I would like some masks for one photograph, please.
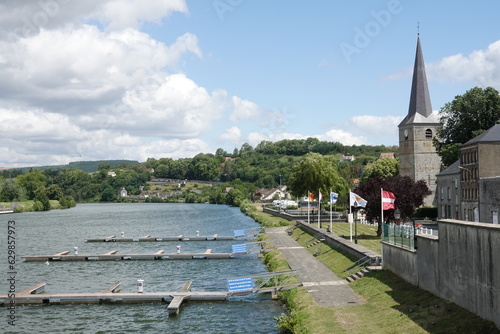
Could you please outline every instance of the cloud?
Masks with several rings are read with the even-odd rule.
[[[205,88],[199,86],[183,74],[174,74],[159,79],[157,87],[141,87],[127,92],[123,100],[124,105],[121,111],[110,115],[117,108],[111,107],[107,117],[110,122],[131,132],[146,136],[175,137],[197,137],[205,130],[210,128],[212,123],[221,117],[227,105],[227,93],[222,90],[217,90],[211,93],[207,92]]]
[[[337,129],[332,129],[323,134],[316,136],[320,141],[324,141],[337,142],[341,143],[344,145],[362,145],[367,143],[366,137],[362,136],[356,136],[346,131]]]
[[[458,54],[443,58],[428,65],[428,73],[429,79],[441,82],[454,81],[462,82],[467,81],[471,81],[480,86],[493,86],[500,87],[500,41],[496,41],[483,50],[478,50],[474,51],[468,55]]]
[[[112,158],[145,159],[154,155],[185,157],[209,150],[208,145],[201,139],[196,138],[211,128],[214,122],[222,117],[223,113],[232,108],[233,99],[223,90],[208,91],[177,70],[178,63],[188,54],[203,57],[196,35],[188,33],[181,35],[170,45],[166,45],[151,38],[148,34],[132,29],[105,32],[89,24],[70,24],[58,29],[42,29],[36,34],[12,40],[0,40],[0,91],[1,115],[0,136],[9,142],[10,150],[0,150],[1,160],[8,165],[36,165],[65,163],[80,159],[108,159]]]
[[[239,142],[241,138],[241,131],[238,127],[234,126],[227,128],[225,132],[219,136],[219,139],[230,142]]]
[[[120,30],[131,28],[136,29],[141,27],[143,23],[148,22],[161,23],[162,19],[169,17],[172,13],[177,12],[188,14],[188,9],[185,0],[152,1],[130,0],[125,1],[117,0],[90,0],[80,1],[58,0],[25,0],[21,1],[7,0],[0,3],[0,32],[4,32],[0,36],[7,36],[11,39],[36,35],[42,29],[58,29],[70,24],[75,24],[89,22],[100,23],[107,31]]]
[[[488,45],[487,49],[476,50],[467,55],[461,54],[457,54],[445,57],[437,61],[426,64],[426,73],[429,81],[445,82],[470,82],[483,87],[489,86],[500,87],[500,40]],[[413,71],[413,67],[409,67],[403,71],[382,77],[382,81],[391,81],[411,77]]]
[[[261,108],[256,104],[250,101],[242,99],[234,95],[232,99],[233,107],[233,112],[228,119],[234,122],[242,120],[257,119],[263,112]]]
[[[110,103],[120,98],[127,89],[148,83],[148,81],[158,75],[163,75],[161,70],[166,67],[174,67],[181,56],[186,53],[200,54],[195,35],[187,34],[179,37],[175,43],[168,47],[154,40],[147,34],[130,29],[115,33],[103,33],[93,26],[86,25],[79,28],[70,27],[60,30],[43,30],[37,35],[17,41],[0,43],[0,50],[5,61],[0,64],[0,89],[0,98],[8,99],[13,96],[17,98],[21,96],[29,103],[36,105],[44,105],[67,112],[76,111],[85,113],[93,109],[88,105],[105,104]]]
[[[351,117],[345,124],[345,128],[351,129],[353,133],[359,133],[364,135],[362,136],[379,136],[386,135],[390,132],[393,132],[397,138],[398,125],[404,117],[402,116],[381,116],[363,115]]]
[[[96,5],[95,10],[88,15],[89,18],[96,19],[100,22],[107,25],[107,28],[113,30],[122,29],[130,27],[135,28],[139,28],[143,22],[151,22],[160,23],[162,19],[168,17],[174,12],[188,13],[187,5],[184,0],[153,1],[133,0],[122,1],[120,0],[109,0],[107,1],[98,1],[102,3]]]

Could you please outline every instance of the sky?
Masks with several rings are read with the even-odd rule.
[[[188,158],[200,153],[214,153],[219,147],[230,153],[247,143],[255,147],[262,141],[313,138],[350,145],[398,145],[398,123],[408,112],[412,73],[418,32],[421,40],[433,110],[437,112],[448,102],[475,86],[500,88],[500,2],[495,0],[439,2],[427,0],[318,0],[314,1],[270,0],[2,0],[0,7],[0,167],[56,165],[77,161],[127,159],[143,162],[150,158]]]

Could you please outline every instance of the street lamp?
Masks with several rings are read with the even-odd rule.
[[[401,215],[401,213],[399,209],[400,208],[396,208],[396,210],[394,212],[394,217],[396,221],[400,219]]]

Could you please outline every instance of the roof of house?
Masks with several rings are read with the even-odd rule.
[[[436,175],[439,176],[450,175],[455,174],[459,174],[460,172],[459,165],[460,167],[460,160],[458,160],[453,163],[453,164],[449,166],[438,174]]]
[[[395,152],[388,152],[386,153],[380,153],[379,159],[386,158],[395,158],[394,153]]]
[[[465,143],[464,145],[466,145],[475,143],[480,142],[500,142],[500,124],[497,124],[492,127],[486,131]]]

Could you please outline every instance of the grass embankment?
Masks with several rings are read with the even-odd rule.
[[[349,284],[364,303],[360,305],[341,307],[319,307],[303,287],[280,293],[281,300],[285,302],[289,310],[289,314],[279,317],[279,328],[284,333],[309,333],[313,334],[330,333],[463,333],[500,333],[499,329],[491,322],[483,320],[478,316],[454,304],[441,299],[408,283],[389,271],[383,270]],[[316,258],[322,262],[340,277],[345,277],[344,269],[352,264],[353,260],[346,255],[324,244],[307,249],[312,253],[316,253],[319,247],[321,251]],[[288,265],[279,251],[273,250],[264,256],[270,270],[274,271],[289,270]],[[305,246],[312,236],[297,228],[292,235],[300,243]],[[338,228],[349,229],[348,223],[346,227],[338,226]],[[273,220],[273,216],[269,215],[266,219]],[[357,232],[361,232],[359,225]],[[360,244],[363,239],[358,239]]]
[[[3,208],[8,209],[13,209],[15,213],[29,212],[36,211],[33,209],[34,201],[35,200],[26,200],[28,201],[17,202],[16,201],[17,205],[15,208],[11,206],[12,202],[0,202],[0,205],[3,205]],[[62,207],[59,202],[58,200],[50,200],[51,211],[53,209],[62,209]]]
[[[381,238],[376,235],[377,230],[377,226],[373,225],[361,224],[352,224],[353,242],[355,237],[355,231],[357,231],[357,238],[358,244],[377,253],[381,254],[381,243],[380,245]],[[351,224],[347,223],[333,223],[332,233],[336,235],[344,238],[349,241],[350,235]],[[326,229],[329,224],[323,223],[321,228]]]

